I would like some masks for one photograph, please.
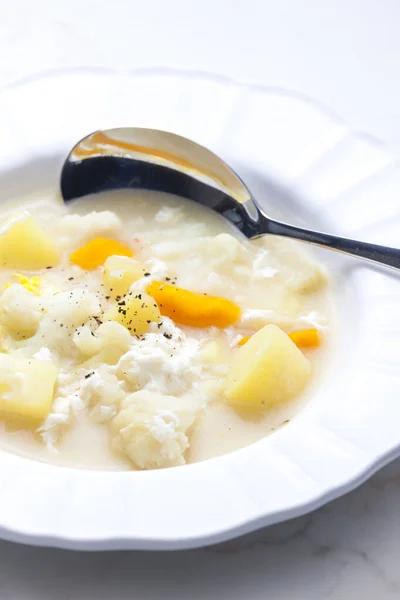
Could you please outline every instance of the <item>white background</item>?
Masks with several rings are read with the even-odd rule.
[[[354,127],[384,140],[393,148],[400,151],[400,0],[121,0],[105,1],[93,0],[15,0],[11,2],[0,1],[0,86],[41,71],[82,66],[136,68],[154,66],[213,72],[244,81],[294,90],[328,105]],[[393,463],[360,489],[313,514],[213,549],[171,554],[118,553],[88,554],[36,549],[0,542],[0,600],[96,600],[213,598],[295,600],[349,599],[382,600],[400,598],[400,575],[398,565],[400,550],[400,464]]]

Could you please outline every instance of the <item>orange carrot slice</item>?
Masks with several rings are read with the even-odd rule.
[[[240,315],[240,308],[232,302],[224,298],[197,293],[158,281],[153,281],[147,288],[147,293],[153,297],[159,306],[161,314],[169,317],[177,323],[184,325],[201,328],[212,326],[223,328],[233,324],[237,321]]]

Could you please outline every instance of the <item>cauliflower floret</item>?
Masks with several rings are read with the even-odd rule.
[[[96,295],[91,292],[79,288],[71,292],[63,292],[46,298],[46,312],[42,318],[36,333],[31,339],[26,341],[32,353],[39,351],[43,344],[44,339],[50,351],[58,352],[62,356],[74,356],[76,353],[76,347],[72,340],[72,336],[76,328],[86,322],[89,318],[100,314],[100,306]]]
[[[156,392],[175,395],[181,395],[194,386],[201,376],[202,365],[194,359],[199,347],[199,341],[188,337],[168,319],[164,316],[162,326],[159,330],[155,325],[156,332],[147,333],[142,339],[132,338],[131,346],[128,352],[121,357],[115,368],[115,372],[122,378],[126,380],[136,389],[145,389]]]
[[[98,369],[89,371],[83,368],[73,371],[60,373],[57,380],[56,397],[53,403],[51,412],[44,421],[38,431],[46,445],[52,449],[64,432],[74,421],[78,412],[90,407],[90,417],[97,422],[102,422],[112,419],[116,414],[119,403],[126,394],[121,383],[115,375],[111,373],[107,365],[101,365]]]
[[[120,402],[126,395],[122,382],[110,370],[106,365],[100,365],[97,369],[86,376],[85,385],[90,396],[89,405],[91,407],[90,414],[91,419],[98,422],[104,422],[109,420],[117,414],[117,409]]]
[[[117,215],[111,211],[95,211],[83,216],[74,214],[64,216],[60,221],[58,228],[59,245],[70,248],[72,243],[76,244],[80,242],[88,241],[94,237],[111,237],[116,235],[120,232],[122,225],[121,221]]]
[[[246,265],[253,259],[247,250],[246,245],[231,235],[226,233],[222,233],[214,237],[206,237],[199,240],[198,246],[198,250],[203,258],[203,263],[206,258],[208,266],[212,267],[212,270],[220,274],[231,274],[233,266]]]
[[[86,325],[77,329],[73,337],[73,342],[83,355],[90,357],[97,354],[107,347],[113,346],[121,350],[121,354],[125,353],[129,349],[131,342],[131,336],[128,330],[120,324],[114,321],[109,321],[101,324],[93,335],[92,330]]]
[[[252,264],[252,274],[255,279],[261,280],[273,278],[279,271],[270,256],[270,254],[267,250],[260,248],[257,252]]]
[[[39,297],[26,290],[21,284],[11,284],[3,293],[0,298],[0,322],[13,336],[28,337],[34,335],[38,327],[39,322],[42,316],[41,307],[41,301]]]
[[[59,439],[69,425],[73,422],[75,413],[84,408],[88,399],[85,397],[85,385],[81,389],[78,375],[75,371],[70,373],[59,373],[57,380],[56,391],[56,396],[52,406],[52,410],[37,431],[38,431],[44,442],[49,449],[54,449],[54,445]]]
[[[326,283],[327,277],[327,273],[323,266],[316,262],[305,246],[294,240],[284,239],[275,239],[274,236],[265,236],[254,243],[267,250],[271,250],[275,261],[279,261],[279,273],[287,289],[297,293],[306,294],[315,292],[323,288]]]
[[[199,411],[198,405],[190,398],[177,398],[173,396],[165,396],[158,393],[141,390],[126,397],[122,404],[122,409],[112,422],[111,429],[113,437],[112,442],[114,448],[128,456],[136,467],[142,469],[163,468],[185,464],[184,454],[189,446],[188,431],[193,424]]]
[[[184,214],[181,207],[175,207],[165,206],[158,210],[155,216],[155,221],[162,223],[168,223],[168,224],[181,222],[184,218]]]

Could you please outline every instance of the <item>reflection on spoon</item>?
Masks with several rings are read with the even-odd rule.
[[[297,227],[270,219],[259,205],[245,184],[231,168],[212,152],[187,138],[159,130],[139,128],[119,128],[94,132],[76,144],[65,161],[61,175],[61,190],[64,200],[67,201],[90,194],[118,189],[147,189],[175,194],[198,202],[221,214],[237,227],[250,239],[266,234],[280,235],[331,249],[398,269],[400,268],[400,250],[353,240]]]

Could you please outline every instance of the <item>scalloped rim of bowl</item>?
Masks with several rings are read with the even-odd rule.
[[[143,472],[114,472],[73,469],[32,461],[4,451],[0,452],[1,491],[0,538],[32,544],[91,550],[118,549],[186,549],[216,543],[312,510],[356,487],[400,453],[400,434],[396,425],[400,407],[396,399],[400,391],[400,369],[392,358],[397,343],[390,327],[398,318],[400,291],[396,278],[358,261],[332,259],[333,270],[340,284],[341,328],[339,349],[325,380],[313,399],[288,426],[243,449],[207,461],[166,470]],[[198,141],[241,168],[252,170],[289,190],[314,217],[349,235],[367,235],[373,242],[395,243],[400,213],[395,204],[400,192],[400,171],[397,157],[389,153],[377,139],[351,131],[332,111],[304,96],[275,88],[243,84],[218,75],[153,68],[127,71],[82,68],[77,70],[54,71],[26,78],[3,89],[0,95],[2,146],[0,150],[0,176],[38,156],[66,155],[72,144],[92,130],[132,124],[170,130]]]

